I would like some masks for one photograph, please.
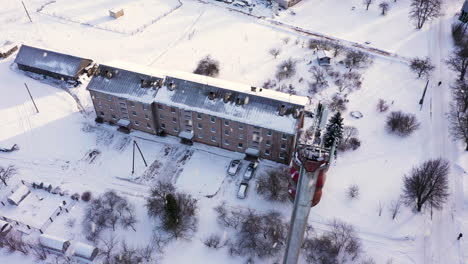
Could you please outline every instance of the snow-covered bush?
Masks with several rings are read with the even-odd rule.
[[[330,103],[328,105],[329,109],[334,112],[344,112],[347,108],[346,104],[348,103],[348,100],[343,96],[339,94],[335,94],[331,99]]]
[[[349,50],[346,55],[346,57],[343,61],[344,65],[348,68],[350,72],[354,69],[359,69],[364,68],[368,66],[372,63],[372,58],[367,54],[363,52],[354,50]]]
[[[377,110],[382,113],[387,111],[389,108],[389,104],[383,99],[379,99],[377,106]]]
[[[176,191],[175,187],[170,183],[163,182],[159,181],[152,189],[149,197],[146,202],[148,214],[156,220],[156,229],[165,231],[169,239],[176,238],[182,238],[189,239],[192,237],[198,226],[197,205],[197,200],[195,199],[189,194]]]
[[[268,89],[274,89],[276,87],[277,83],[276,81],[272,79],[269,79],[263,83],[262,87]]]
[[[404,113],[400,111],[391,112],[387,118],[386,125],[387,130],[392,133],[396,134],[400,136],[408,136],[412,133],[419,128],[420,124],[417,120],[416,116],[414,114]]]
[[[9,165],[6,167],[0,166],[0,184],[4,184],[2,185],[7,186],[9,185],[7,183],[10,178],[16,174],[17,174],[17,168],[13,165]]]
[[[92,196],[92,195],[90,191],[85,191],[87,192],[83,192],[81,196],[81,200],[87,202],[91,200]]]
[[[208,247],[211,248],[217,249],[222,247],[221,241],[221,237],[220,236],[216,234],[213,234],[211,235],[205,239],[203,243]]]
[[[217,77],[219,74],[220,68],[219,63],[218,61],[213,59],[208,55],[199,61],[197,66],[193,73],[212,77]]]
[[[411,59],[410,65],[410,69],[419,76],[417,77],[420,78],[423,76],[429,77],[431,73],[435,68],[434,64],[433,66],[429,57],[423,58],[416,58],[418,57]]]
[[[292,59],[291,58],[282,62],[278,67],[276,74],[276,78],[280,81],[284,79],[287,79],[293,76],[296,72],[296,62]]]
[[[333,44],[331,41],[326,40],[310,39],[308,45],[309,49],[318,50],[329,50],[332,48]]]
[[[257,184],[256,189],[257,193],[265,199],[271,201],[283,202],[287,201],[289,197],[288,188],[288,173],[287,169],[280,169],[276,170],[271,170],[264,173],[259,176],[257,180]]]
[[[277,48],[273,48],[269,50],[269,54],[270,54],[276,59],[279,54],[280,54],[281,50]]]

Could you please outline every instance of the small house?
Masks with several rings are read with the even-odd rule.
[[[281,8],[287,9],[292,6],[296,4],[302,0],[275,0],[276,4],[277,2],[278,4]]]
[[[95,247],[81,242],[76,242],[74,245],[74,251],[73,255],[79,257],[83,258],[90,261],[93,261],[96,256],[97,256],[99,252],[98,248]]]
[[[27,186],[23,185],[20,185],[7,199],[10,204],[17,206],[30,194],[30,191]]]
[[[331,62],[331,56],[330,56],[328,51],[324,50],[318,50],[317,52],[317,56],[318,64],[321,66],[329,66]]]
[[[109,15],[114,18],[116,19],[124,15],[124,10],[121,8],[116,8],[109,10]]]
[[[41,246],[45,248],[63,253],[65,253],[70,246],[70,241],[65,239],[60,238],[53,236],[44,234],[39,237],[39,242]]]
[[[73,56],[52,51],[24,45],[22,45],[15,60],[20,70],[31,72],[43,75],[46,79],[46,76],[61,80],[69,81],[70,80],[77,81],[80,75],[84,73],[85,68],[89,66],[92,62],[92,60]]]
[[[15,44],[11,42],[7,41],[4,45],[0,47],[0,59],[2,58],[6,58],[10,56],[13,53],[18,50],[18,46]]]
[[[459,19],[461,22],[466,23],[468,22],[468,0],[465,0],[464,4],[463,5]]]

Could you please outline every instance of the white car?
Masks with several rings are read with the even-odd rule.
[[[254,163],[250,163],[245,171],[243,178],[243,179],[248,181],[249,180],[253,177],[256,169],[256,164]]]
[[[3,235],[7,234],[13,227],[12,226],[12,225],[7,222],[0,220],[0,234]]]
[[[237,0],[233,2],[233,5],[238,7],[242,7],[241,8],[248,6],[243,2]]]
[[[244,182],[242,182],[239,187],[238,194],[237,192],[237,197],[240,199],[244,199],[246,196],[248,187],[248,183]]]
[[[232,176],[236,175],[238,171],[240,168],[240,160],[232,160],[229,166],[228,170],[228,174]]]

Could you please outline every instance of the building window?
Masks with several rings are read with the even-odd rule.
[[[160,119],[163,120],[164,120],[164,115],[160,114]]]
[[[255,126],[254,127],[255,130],[260,130],[262,128]]]
[[[108,101],[112,101],[112,96],[108,95]]]
[[[270,130],[268,130],[267,133],[268,136],[271,136],[272,135],[272,131]]]
[[[281,149],[286,149],[286,144],[281,144]]]
[[[198,128],[201,129],[202,129],[202,123],[198,123]]]
[[[113,111],[114,111],[114,109],[112,105],[110,105],[110,110]]]
[[[92,99],[95,100],[96,99],[95,95],[92,95]]]
[[[148,123],[147,122],[147,127],[148,129],[152,129],[152,126]]]
[[[227,136],[229,136],[229,130],[225,130],[224,134]]]
[[[198,136],[198,138],[202,139],[203,138],[203,134],[201,133],[199,133]]]
[[[137,112],[136,111],[132,111],[133,116],[137,116]]]
[[[287,139],[287,135],[286,134],[282,134],[282,139],[285,140]]]
[[[244,125],[241,123],[239,123],[239,129],[242,130],[244,129]]]
[[[239,138],[240,139],[242,140],[244,138],[242,133],[241,135],[240,133]]]
[[[105,114],[102,110],[100,113],[101,116],[104,116]]]
[[[270,154],[270,150],[268,149],[265,150],[265,155],[269,156]]]
[[[216,142],[216,137],[214,136],[212,136],[211,139],[212,142]]]
[[[164,123],[161,123],[161,128],[163,129],[167,128],[166,127]]]
[[[116,117],[113,113],[112,115],[112,119],[116,120]]]
[[[242,143],[238,143],[238,148],[242,148],[241,149],[243,148],[243,144]]]
[[[145,113],[145,119],[149,119],[149,115]]]
[[[138,121],[134,121],[135,126],[139,126],[139,122]]]
[[[197,117],[198,119],[202,119],[202,114],[201,113],[197,113]]]
[[[144,104],[142,104],[143,111],[144,110],[148,110],[148,105]]]
[[[285,155],[282,151],[279,155],[280,160],[281,159],[285,159]]]
[[[270,140],[266,140],[266,144],[267,146],[271,146],[271,141]]]
[[[98,108],[103,108],[103,106],[104,105],[100,104],[99,103]]]
[[[178,132],[178,128],[176,127],[175,126],[173,130],[176,132]]]
[[[216,131],[216,130],[213,126],[211,129],[211,132],[215,133]]]
[[[171,113],[175,113],[176,111],[175,107],[171,107]]]
[[[216,119],[214,116],[211,116],[210,119],[212,123],[215,123]]]
[[[133,107],[135,107],[135,103],[134,102],[130,102],[130,106]]]
[[[224,143],[225,145],[229,145],[229,141],[226,139],[225,138]]]
[[[177,118],[175,117],[173,117],[172,120],[173,123],[176,123],[177,122]]]
[[[121,102],[119,103],[122,107],[126,107],[126,106],[125,102]]]
[[[163,109],[163,106],[160,104],[158,104],[158,109]]]
[[[225,126],[229,126],[229,120],[224,120],[224,124]]]

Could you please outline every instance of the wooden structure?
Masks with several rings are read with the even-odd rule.
[[[318,64],[321,66],[329,66],[331,62],[331,57],[328,52],[329,51],[323,50],[318,50],[317,52],[317,56]]]
[[[124,15],[124,10],[121,8],[116,8],[109,10],[109,15],[114,18],[116,19]]]
[[[15,44],[10,42],[6,42],[1,48],[0,46],[0,59],[2,58],[6,58],[8,57],[16,51],[18,50],[18,46]]]

